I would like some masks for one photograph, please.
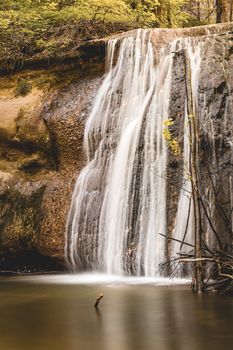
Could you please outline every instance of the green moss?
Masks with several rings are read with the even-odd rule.
[[[31,92],[32,88],[32,86],[30,82],[29,83],[26,79],[22,79],[18,81],[18,84],[15,91],[15,95],[16,97],[19,96],[25,96]]]
[[[8,190],[0,195],[0,212],[1,216],[0,229],[0,247],[5,250],[9,249],[17,251],[28,249],[32,249],[40,234],[41,221],[43,216],[42,209],[42,202],[45,186],[35,189],[32,188],[28,194],[26,190],[28,186],[24,185],[25,193],[17,190]]]

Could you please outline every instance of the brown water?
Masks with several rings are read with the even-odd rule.
[[[120,350],[145,350],[149,349],[168,350],[208,350],[231,349],[233,342],[233,299],[228,297],[209,295],[197,296],[193,294],[187,286],[167,286],[114,284],[92,285],[65,283],[49,283],[49,281],[33,280],[29,278],[18,278],[0,277],[0,350]],[[99,312],[93,306],[96,295],[100,292],[104,293],[104,298],[101,302]]]

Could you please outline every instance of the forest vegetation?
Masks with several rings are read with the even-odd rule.
[[[70,52],[82,42],[107,35],[140,27],[145,28],[167,27],[171,28],[192,26],[231,21],[232,15],[233,0],[205,0],[201,1],[189,0],[13,0],[0,0],[0,70],[13,69],[16,63],[23,65],[24,59],[30,57],[54,59],[61,57],[65,53]]]

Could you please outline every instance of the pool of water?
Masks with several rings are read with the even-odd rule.
[[[231,349],[233,341],[233,298],[225,296],[207,295],[198,296],[193,294],[187,285],[179,285],[175,280],[171,286],[166,280],[155,280],[108,278],[97,276],[70,276],[0,277],[0,350],[132,350],[146,350],[150,349],[161,350],[208,350]],[[98,293],[103,293],[104,297],[98,310],[92,306]]]

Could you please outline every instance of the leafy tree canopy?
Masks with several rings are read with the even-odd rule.
[[[229,13],[229,20],[232,20],[232,0],[205,0],[201,1],[195,0],[0,0],[0,69],[1,67],[1,62],[5,62],[24,59],[25,56],[33,56],[40,53],[42,57],[51,57],[62,52],[66,52],[76,45],[78,40],[86,40],[106,35],[125,30],[141,27],[180,27],[212,23],[216,20],[216,11],[218,11],[218,22],[223,18],[226,22],[227,18],[227,10]]]

